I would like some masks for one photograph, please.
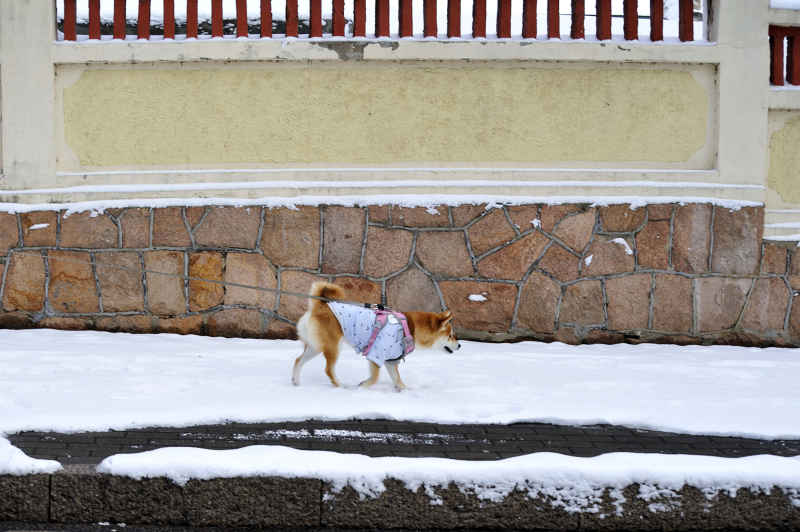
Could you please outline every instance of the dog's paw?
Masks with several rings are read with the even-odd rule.
[[[300,384],[300,382],[298,378],[293,377],[291,380],[292,384],[295,386],[299,386]]]
[[[399,393],[405,390],[406,390],[406,386],[403,384],[399,384],[401,385],[395,385],[394,387],[395,391]]]

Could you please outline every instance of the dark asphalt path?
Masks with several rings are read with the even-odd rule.
[[[170,446],[187,446],[211,449],[230,449],[253,445],[283,445],[301,449],[325,450],[374,456],[439,457],[469,460],[493,460],[537,452],[551,452],[586,457],[612,452],[636,452],[703,455],[735,457],[763,454],[786,456],[800,456],[800,440],[763,440],[729,437],[699,436],[635,429],[609,425],[567,426],[536,423],[524,423],[508,425],[449,425],[382,420],[312,421],[246,424],[235,423],[220,425],[177,428],[159,428],[70,434],[31,432],[8,435],[10,442],[33,457],[59,460],[62,464],[96,464],[112,454],[137,452]]]

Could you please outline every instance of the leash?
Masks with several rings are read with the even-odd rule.
[[[182,279],[183,280],[196,281],[225,286],[229,286],[302,298],[319,300],[325,302],[334,302],[362,307],[371,309],[386,310],[385,306],[379,303],[366,303],[354,301],[339,300],[303,293],[285,291],[275,288],[269,288],[243,284],[239,283],[207,279],[193,276],[164,272],[153,270],[128,268],[124,266],[107,264],[100,265],[95,263],[95,268],[107,268],[120,270],[138,274],[144,273]],[[52,260],[92,266],[92,262],[66,257],[54,257],[47,254],[48,261]],[[10,250],[10,254],[24,254],[42,256],[41,252],[31,251],[20,251]]]

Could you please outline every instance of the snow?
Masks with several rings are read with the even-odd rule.
[[[590,263],[591,265],[593,259],[593,255],[588,255],[584,260],[585,266],[590,266]]]
[[[108,209],[138,207],[152,208],[178,206],[264,206],[269,208],[328,205],[353,206],[380,205],[393,205],[401,207],[419,207],[434,208],[441,205],[455,206],[460,205],[485,205],[489,208],[502,205],[544,204],[549,205],[585,203],[595,206],[603,206],[628,203],[633,209],[650,204],[673,203],[682,204],[705,203],[736,210],[745,207],[763,207],[763,202],[724,199],[698,196],[640,196],[622,195],[618,196],[580,195],[549,196],[465,194],[376,194],[354,196],[346,195],[324,195],[272,196],[257,198],[234,198],[212,197],[140,198],[57,203],[0,203],[0,212],[19,213],[46,210],[65,210],[67,215],[86,211],[101,213]],[[193,186],[202,190],[202,184]]]
[[[0,434],[27,430],[86,431],[155,426],[186,426],[230,421],[260,422],[320,419],[382,418],[441,423],[505,423],[535,421],[569,424],[607,423],[696,434],[740,435],[762,438],[800,438],[800,358],[795,350],[743,348],[721,346],[625,345],[572,346],[531,342],[495,344],[464,341],[456,354],[417,349],[400,368],[408,388],[399,399],[385,373],[372,390],[355,389],[367,372],[365,363],[353,350],[344,349],[336,369],[344,388],[333,388],[324,374],[322,357],[307,363],[298,388],[290,384],[291,365],[301,351],[300,342],[168,335],[42,330],[0,331],[3,349],[0,353]],[[98,397],[103,399],[103,409],[97,408]]]
[[[50,223],[38,223],[40,224],[35,224],[30,226],[28,229],[31,230],[36,230],[45,228],[49,227]]]
[[[740,486],[768,494],[775,485],[785,488],[794,504],[800,505],[800,459],[763,455],[736,459],[701,456],[621,453],[612,453],[590,458],[580,458],[551,453],[538,453],[496,461],[465,461],[431,458],[372,457],[323,451],[307,451],[278,446],[252,446],[234,450],[210,450],[187,448],[164,448],[143,453],[115,455],[104,460],[98,467],[99,472],[141,478],[165,476],[182,485],[191,479],[261,476],[276,476],[292,478],[319,478],[332,483],[334,493],[348,485],[356,489],[362,497],[374,497],[385,491],[383,479],[396,478],[415,492],[421,485],[438,504],[435,488],[455,483],[461,490],[474,492],[481,500],[500,501],[516,488],[531,497],[546,496],[569,512],[598,512],[604,489],[611,488],[614,502],[623,503],[622,488],[635,483],[640,484],[639,497],[647,501],[673,497],[686,483],[703,491],[709,499],[722,489],[733,497]],[[651,511],[656,512],[667,508],[663,503],[651,505]]]
[[[800,9],[800,0],[770,0],[770,8],[787,9]]]
[[[61,465],[57,462],[52,460],[44,460],[31,458],[26,455],[19,449],[11,445],[7,439],[0,437],[0,475],[8,475],[43,474],[52,473],[61,469]]]
[[[478,294],[470,294],[468,297],[469,300],[475,302],[483,302],[489,300],[484,296],[486,295]]]
[[[678,13],[677,0],[666,0],[664,8],[665,17],[664,26],[665,38],[678,36]],[[623,0],[612,0],[612,35],[623,35]],[[571,0],[560,0],[560,30],[564,38],[568,38],[571,24]],[[522,30],[522,0],[512,0],[511,35],[520,37]],[[464,0],[461,6],[461,29],[465,38],[471,37],[472,19],[472,2]],[[644,40],[649,40],[649,17],[649,2],[639,2],[639,33]],[[447,21],[447,0],[437,0],[437,26],[440,38],[446,37]],[[486,6],[487,38],[496,37],[495,23],[497,10],[497,2],[488,2]],[[422,38],[424,22],[422,4],[414,2],[413,12],[413,32],[416,38]],[[596,34],[594,2],[586,2],[585,33],[590,36]],[[546,40],[547,2],[539,2],[537,8],[538,34]],[[155,0],[151,5],[151,22],[158,27],[163,23],[163,3]],[[247,4],[247,18],[252,23],[260,22],[260,1],[250,0]],[[100,4],[101,21],[113,22],[113,2],[105,1]],[[211,17],[211,1],[200,1],[198,5],[198,16],[200,21],[208,21]],[[285,20],[285,1],[272,2],[272,15],[274,20]],[[223,0],[223,18],[234,19],[236,15],[235,0]],[[126,0],[126,15],[129,20],[136,20],[138,12],[138,0]],[[175,0],[176,21],[186,20],[186,0]],[[78,20],[84,23],[88,21],[88,2],[78,2]],[[298,4],[299,19],[309,19],[309,3],[301,0]],[[367,9],[366,27],[370,33],[374,27],[374,10],[370,5]],[[390,34],[397,36],[399,29],[398,16],[390,16]],[[324,19],[332,18],[332,3],[322,2],[322,15]],[[345,0],[344,12],[349,21],[352,17],[354,0]],[[695,34],[699,39],[703,34],[703,23],[698,21],[695,25]],[[63,18],[63,0],[56,0],[58,19]],[[390,13],[396,14],[398,10],[398,0],[390,0]]]
[[[628,243],[624,238],[616,238],[610,241],[610,242],[623,246],[627,255],[631,255],[634,253],[633,252]]]

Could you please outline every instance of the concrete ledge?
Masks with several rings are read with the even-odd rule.
[[[525,490],[516,489],[504,497],[479,498],[480,487],[446,486],[421,486],[414,490],[397,480],[389,479],[384,482],[385,491],[373,496],[365,496],[349,486],[339,489],[318,479],[264,477],[193,480],[182,486],[164,478],[135,480],[130,478],[97,474],[88,466],[70,466],[55,475],[0,476],[0,521],[71,523],[122,522],[132,525],[171,525],[245,527],[423,528],[428,529],[477,528],[624,530],[694,530],[717,529],[756,530],[787,530],[800,528],[800,506],[792,504],[797,494],[790,496],[778,487],[767,493],[740,488],[733,497],[727,489],[710,494],[687,485],[677,492],[632,484],[621,490],[609,488],[595,492],[586,505],[565,503],[560,490],[532,496]],[[564,485],[564,490],[575,490],[575,486]]]

